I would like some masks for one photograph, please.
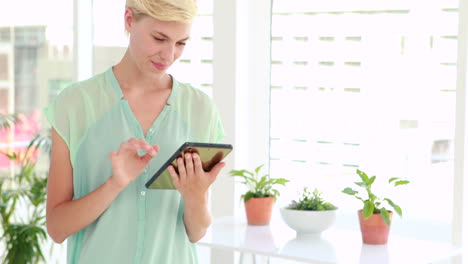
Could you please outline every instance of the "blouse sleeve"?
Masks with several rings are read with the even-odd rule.
[[[78,84],[65,89],[44,109],[44,113],[49,123],[66,143],[70,152],[70,158],[73,164],[76,152],[82,139],[84,137],[86,130],[93,118],[93,107],[86,98],[87,97]]]
[[[67,108],[67,97],[65,94],[66,92],[64,91],[52,100],[52,101],[43,111],[49,123],[66,143],[70,150],[71,132],[71,122],[68,109]]]

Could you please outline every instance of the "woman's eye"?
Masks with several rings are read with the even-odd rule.
[[[156,40],[159,41],[163,41],[164,39],[156,37],[152,37]]]
[[[187,44],[184,42],[178,42],[178,46],[179,45],[185,46]]]

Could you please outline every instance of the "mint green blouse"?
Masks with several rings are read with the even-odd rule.
[[[180,145],[187,141],[220,143],[224,135],[223,129],[216,107],[207,95],[189,85],[178,82],[173,78],[172,90],[166,105],[145,136],[141,127],[132,112],[127,101],[123,99],[123,94],[111,68],[105,72],[95,76],[88,80],[76,83],[63,90],[44,111],[51,125],[65,141],[69,148],[73,172],[74,200],[91,192],[104,183],[112,173],[111,165],[108,155],[112,150],[117,150],[122,142],[134,137],[144,139],[151,144],[158,144],[161,150],[140,175],[120,193],[103,214],[90,225],[79,232],[69,237],[67,241],[67,263],[71,264],[86,263],[98,263],[127,264],[131,263],[186,264],[198,263],[195,245],[188,240],[183,220],[184,202],[178,190],[148,190],[145,186],[146,182]]]

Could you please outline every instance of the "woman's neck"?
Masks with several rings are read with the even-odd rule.
[[[118,64],[113,67],[114,74],[119,83],[122,90],[126,90],[130,92],[135,92],[139,91],[144,93],[147,92],[152,92],[159,89],[166,89],[171,87],[171,79],[169,75],[165,73],[159,76],[151,76],[142,72],[133,61],[130,57],[128,50],[127,51],[122,59]]]

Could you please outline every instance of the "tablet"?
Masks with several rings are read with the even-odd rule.
[[[201,159],[203,168],[206,171],[210,171],[213,166],[218,163],[222,161],[232,150],[232,145],[228,144],[202,143],[194,142],[186,142],[174,152],[171,156],[163,165],[151,178],[145,185],[149,189],[176,189],[172,181],[172,177],[167,169],[171,163],[177,171],[177,158],[182,156],[185,152],[198,153]]]

